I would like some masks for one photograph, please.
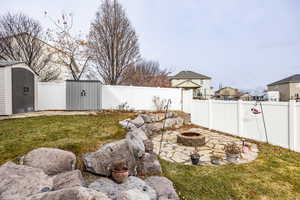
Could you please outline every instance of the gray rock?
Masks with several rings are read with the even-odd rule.
[[[175,120],[176,118],[176,123],[175,127],[178,128],[184,125],[184,119],[180,117],[176,117]]]
[[[46,174],[51,175],[56,175],[56,174],[72,170],[76,169],[75,168],[76,161],[76,157],[74,153],[58,149],[52,148],[39,148],[34,150],[33,150],[26,155],[24,156],[23,161],[24,165],[42,169]]]
[[[152,188],[141,179],[133,176],[130,176],[124,183],[120,184],[118,184],[109,179],[105,178],[102,178],[96,181],[89,185],[89,189],[90,188],[103,193],[113,200],[130,200],[133,198],[131,197],[136,197],[141,196],[141,193],[144,193],[143,197],[147,197],[146,199],[152,200],[156,200],[157,196],[155,190]]]
[[[184,120],[180,117],[175,117],[177,118],[169,118],[165,120],[165,127],[169,128],[170,127],[175,127],[173,126],[179,127],[183,125]]]
[[[119,124],[124,128],[130,130],[134,129],[137,127],[133,124],[132,124],[130,119],[125,119],[127,120],[120,121]]]
[[[177,122],[176,118],[169,118],[165,120],[165,127],[169,127],[167,128],[175,126],[177,123]]]
[[[154,114],[154,122],[158,122],[164,120],[165,118],[165,114],[163,113],[156,113],[158,114]]]
[[[137,172],[139,173],[137,174],[143,174],[141,175],[148,176],[161,175],[162,173],[162,169],[160,164],[155,154],[145,153],[141,159],[139,161],[139,166],[138,170],[142,170]]]
[[[139,128],[132,130],[127,133],[126,137],[127,143],[128,141],[129,148],[133,154],[135,158],[136,159],[140,157],[145,151],[145,147],[143,141],[148,139],[148,138],[143,130]]]
[[[153,153],[154,145],[153,141],[149,139],[143,141],[145,148],[145,152],[148,153]]]
[[[111,200],[104,194],[88,188],[80,187],[74,187],[72,188],[68,188],[50,192],[42,193],[31,196],[27,198],[24,199],[26,200]]]
[[[148,138],[152,138],[155,134],[155,132],[153,130],[154,128],[152,124],[144,124],[141,128],[147,136]]]
[[[182,118],[184,122],[183,121],[184,125],[190,125],[191,123],[191,115],[192,114],[186,113],[181,112],[177,115]]]
[[[149,124],[148,129],[152,131],[153,132],[159,132],[163,127],[163,123],[161,122],[157,122],[155,123]]]
[[[173,112],[167,112],[166,117],[167,118],[173,118],[177,117],[177,114]]]
[[[138,115],[134,120],[131,120],[131,123],[135,125],[136,127],[140,127],[145,123],[142,117],[140,116],[142,115]]]
[[[145,123],[149,123],[153,122],[153,118],[151,114],[140,114],[140,116],[144,121]]]
[[[156,191],[158,198],[158,200],[179,200],[179,198],[173,186],[173,183],[168,179],[164,177],[154,176],[150,177],[149,177],[144,181],[147,183]]]
[[[17,165],[11,162],[8,162],[0,167],[0,200],[17,200],[21,199],[26,196],[34,194],[40,192],[42,189],[47,188],[50,190],[52,189],[52,179],[44,173],[45,172],[41,169],[31,167],[22,165]]]
[[[117,160],[126,160],[127,164],[128,164],[129,172],[130,175],[135,175],[136,173],[135,171],[136,165],[134,156],[129,148],[128,141],[125,139],[119,141],[107,144],[102,146],[98,151],[85,154],[84,153],[83,159],[86,169],[86,170],[99,175],[110,176],[111,174],[111,167],[113,162]]]
[[[58,190],[62,189],[75,187],[79,186],[83,186],[85,185],[83,177],[80,170],[73,170],[75,171],[71,171],[59,174],[53,177],[53,190]]]
[[[120,194],[117,198],[117,199],[124,200],[150,200],[150,197],[142,191],[141,191],[137,189],[134,189],[126,191],[120,193]]]

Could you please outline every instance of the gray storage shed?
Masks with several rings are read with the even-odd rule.
[[[6,61],[0,60],[0,115],[8,115],[27,112],[35,111],[36,107],[37,97],[37,83],[38,77],[24,62]]]
[[[66,83],[66,106],[67,110],[100,110],[101,108],[101,82],[97,81],[83,80],[78,81],[72,80],[67,80]]]

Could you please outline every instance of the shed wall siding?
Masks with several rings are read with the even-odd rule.
[[[5,85],[6,85],[5,82],[5,68],[0,68],[0,115],[5,115],[6,113],[6,102]]]
[[[12,114],[11,93],[12,88],[11,83],[11,69],[10,67],[6,67],[4,68],[0,68],[0,115],[8,115]]]

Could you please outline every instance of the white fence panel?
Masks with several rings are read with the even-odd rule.
[[[297,103],[296,108],[296,127],[295,142],[295,150],[299,152],[300,152],[300,103]]]
[[[193,90],[191,89],[188,90],[184,89],[182,91],[182,110],[186,113],[191,113],[192,111],[192,106],[193,94]]]
[[[102,95],[102,109],[117,109],[120,104],[127,102],[129,108],[137,110],[155,110],[156,108],[153,102],[154,96],[158,96],[161,100],[166,98],[166,100],[171,99],[172,103],[170,107],[171,110],[181,110],[181,89],[173,88],[162,88],[146,87],[124,86],[119,86],[103,85],[101,93]]]
[[[66,84],[65,82],[61,83],[51,82],[39,82],[38,85],[38,110],[66,110]]]
[[[222,131],[228,133],[235,134],[233,135],[238,135],[238,119],[237,102],[225,101],[212,101],[211,111],[212,113],[212,117],[211,128],[215,130]]]
[[[194,100],[192,101],[191,116],[191,120],[193,124],[197,124],[204,127],[208,127],[209,129],[209,104],[208,106],[209,101],[204,101]]]
[[[254,102],[244,102],[243,105],[244,112],[243,123],[243,136],[247,138],[254,139],[259,141],[266,142],[267,138],[271,144],[277,145],[288,148],[289,146],[289,121],[288,103],[280,102],[263,102],[262,107],[264,115],[265,123],[265,127],[263,121],[263,114],[253,114],[251,110],[253,107],[261,111],[261,107],[259,103],[256,107]]]
[[[192,123],[212,129],[231,134],[259,141],[266,142],[267,138],[268,138],[269,143],[283,147],[292,149],[300,152],[300,104],[293,101],[289,102],[262,102],[262,110],[259,102],[256,106],[255,102],[229,101],[218,101],[208,100],[204,101],[198,100],[194,100],[192,103]],[[255,108],[260,111],[263,111],[264,115],[260,114],[254,114],[250,109]],[[263,115],[265,120],[265,125],[264,127]]]

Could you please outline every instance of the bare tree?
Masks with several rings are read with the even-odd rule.
[[[151,87],[170,87],[170,84],[168,76],[170,73],[169,71],[165,69],[161,69],[159,63],[154,61],[149,61],[143,60],[139,62],[134,66],[129,68],[128,69],[125,74],[124,79],[122,82],[123,85],[148,86]]]
[[[97,13],[94,21],[91,25],[89,36],[89,42],[90,52],[92,56],[95,70],[99,75],[104,83],[113,85],[121,83],[124,73],[129,67],[134,65],[139,60],[140,56],[138,38],[135,31],[126,15],[125,11],[120,3],[116,0],[104,0]]]
[[[26,63],[29,67],[39,75],[41,80],[48,81],[55,79],[60,75],[60,71],[58,68],[54,68],[50,65],[48,65],[50,60],[53,55],[52,53],[45,51],[44,52],[46,44],[39,39],[42,37],[42,28],[39,22],[21,13],[15,14],[9,13],[0,17],[0,59],[7,60],[22,61]]]
[[[83,39],[81,33],[76,33],[73,29],[73,16],[70,12],[69,14],[63,13],[59,19],[55,20],[48,16],[47,12],[44,14],[49,17],[49,18],[55,26],[55,29],[48,29],[47,34],[49,41],[56,47],[57,51],[57,56],[56,63],[67,67],[70,71],[74,80],[80,80],[87,69],[90,58],[87,51],[87,42]]]

